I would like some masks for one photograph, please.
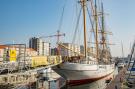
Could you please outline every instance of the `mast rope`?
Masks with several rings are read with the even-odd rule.
[[[86,7],[87,9],[88,14],[91,25],[93,33],[94,32],[95,33],[94,28],[94,22],[92,20],[88,7]],[[95,34],[94,33],[94,35],[95,38]]]
[[[92,11],[90,12],[95,13],[93,2],[93,0],[90,0],[90,6],[92,7],[90,7]],[[93,15],[93,14],[92,13],[92,15]]]
[[[67,1],[68,0],[65,0],[65,4],[63,6],[62,13],[60,19],[58,30],[60,31],[61,29],[62,24],[63,20],[63,18],[64,14]]]
[[[76,25],[74,34],[72,42],[72,45],[74,43],[76,38],[76,34],[77,32],[80,19],[82,8],[81,8],[79,12],[79,15],[78,16]]]

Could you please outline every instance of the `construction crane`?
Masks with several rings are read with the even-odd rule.
[[[65,33],[60,33],[59,29],[58,31],[57,29],[57,34],[56,35],[44,36],[38,37],[41,38],[46,38],[57,37],[57,43],[59,43],[60,39],[61,36],[65,36]]]
[[[57,30],[57,34],[56,35],[44,36],[38,37],[41,38],[46,38],[57,37],[57,44],[59,44],[60,40],[61,35],[62,36],[65,36],[65,33],[60,33],[60,30]],[[60,54],[59,47],[58,45],[57,50],[57,54],[59,55]]]

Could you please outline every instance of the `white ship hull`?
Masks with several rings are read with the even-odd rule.
[[[106,78],[114,72],[114,64],[112,64],[104,65],[106,64],[100,65],[92,63],[94,64],[88,64],[72,63],[66,62],[64,63],[63,63],[54,67],[53,66],[53,70],[67,80],[67,83],[70,85],[79,85],[93,82],[106,77]]]

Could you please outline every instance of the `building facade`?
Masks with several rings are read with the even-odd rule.
[[[58,49],[56,48],[51,48],[51,55],[58,55]]]
[[[37,51],[38,55],[43,55],[47,56],[50,55],[50,43],[44,42],[42,39],[34,37],[32,38],[30,38],[29,43],[29,48],[31,48]]]
[[[43,43],[42,54],[48,56],[50,55],[50,43],[44,42]]]
[[[79,53],[80,55],[80,46],[75,44],[68,43],[64,43],[61,45],[63,45],[67,48],[60,47],[60,54],[63,56],[70,56],[68,57],[74,56],[78,56]]]
[[[17,61],[24,58],[24,55],[26,57],[37,56],[37,51],[33,50],[35,49],[27,48],[25,50],[25,48],[18,45],[0,45],[0,62],[5,61]]]

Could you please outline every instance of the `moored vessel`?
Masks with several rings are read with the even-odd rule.
[[[101,14],[100,19],[99,18],[97,11],[97,1],[95,0],[95,2],[92,0],[80,0],[79,4],[80,3],[81,4],[83,12],[83,16],[84,30],[83,28],[84,34],[84,53],[83,55],[79,53],[78,52],[78,56],[74,57],[68,57],[72,60],[68,61],[65,61],[65,57],[63,57],[63,61],[62,63],[58,65],[53,67],[53,70],[64,78],[66,79],[68,84],[73,86],[75,85],[79,85],[84,84],[91,83],[100,79],[106,78],[114,72],[115,68],[114,69],[114,64],[111,60],[111,57],[110,50],[107,43],[106,38],[106,34],[107,34],[105,30],[104,23],[104,19],[103,4],[101,4],[102,8],[102,10]],[[93,9],[94,14],[93,22],[93,26],[92,24],[94,34],[95,36],[95,40],[94,38],[95,44],[95,49],[96,47],[95,53],[91,52],[88,52],[87,42],[87,38],[86,33],[87,35],[86,26],[86,15],[85,17],[86,10],[85,12],[87,5],[87,1],[90,1]],[[102,27],[100,29],[102,30],[99,30],[99,22],[101,22]],[[101,40],[99,43],[99,33],[101,33],[100,38],[101,36]],[[61,44],[59,44],[59,46],[64,46]],[[71,50],[69,49],[65,47],[65,49]],[[71,51],[73,51],[72,49]]]

